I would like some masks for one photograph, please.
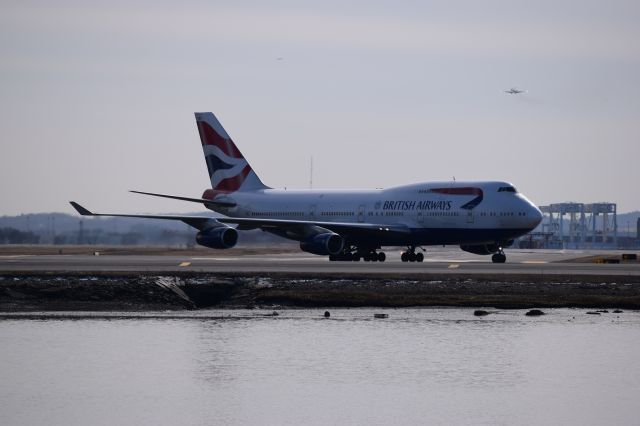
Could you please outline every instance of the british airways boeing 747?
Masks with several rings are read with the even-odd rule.
[[[511,245],[514,239],[534,229],[542,219],[541,211],[510,183],[500,181],[462,182],[424,182],[376,190],[284,190],[267,187],[260,179],[213,114],[209,112],[195,114],[212,188],[206,189],[201,198],[197,198],[133,191],[137,193],[198,203],[225,216],[215,217],[163,215],[100,214],[92,212],[72,201],[73,207],[83,216],[117,216],[172,220],[179,220],[197,229],[197,244],[216,249],[227,249],[236,246],[239,231],[259,229],[299,242],[301,250],[317,255],[328,256],[330,261],[384,261],[386,257],[381,247],[397,246],[406,247],[400,258],[405,262],[422,262],[425,256],[416,248],[432,245],[459,245],[462,250],[481,255],[492,255],[493,263],[504,263],[506,259],[503,249]]]

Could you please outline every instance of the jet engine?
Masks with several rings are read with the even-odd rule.
[[[333,255],[341,253],[344,245],[344,239],[338,234],[330,232],[317,234],[300,243],[301,250],[318,255]]]
[[[226,249],[234,247],[236,245],[238,238],[238,233],[235,229],[228,226],[220,226],[218,227],[210,228],[199,232],[196,236],[196,242],[200,245],[211,248],[220,249]]]
[[[460,248],[464,251],[475,254],[480,255],[487,255],[497,253],[501,247],[497,243],[493,243],[491,244],[469,245],[461,245]]]

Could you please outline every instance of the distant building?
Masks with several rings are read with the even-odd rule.
[[[530,243],[534,247],[579,249],[588,248],[618,248],[618,242],[617,204],[608,202],[593,203],[563,202],[540,207],[544,216],[541,224],[542,232],[538,232],[537,237],[543,237],[536,244]]]

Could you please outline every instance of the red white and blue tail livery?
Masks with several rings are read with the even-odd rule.
[[[236,244],[239,230],[259,229],[300,242],[300,248],[306,252],[326,256],[335,261],[384,261],[387,257],[381,249],[386,246],[407,247],[400,258],[404,261],[423,261],[424,255],[415,248],[431,245],[459,245],[463,250],[480,255],[492,254],[492,262],[503,263],[506,259],[503,249],[538,225],[542,217],[540,210],[512,185],[502,181],[448,182],[423,182],[376,190],[289,190],[275,189],[265,186],[215,116],[209,112],[194,113],[211,184],[199,198],[134,191],[138,193],[199,203],[225,217],[107,214],[93,213],[74,202],[70,203],[83,216],[119,216],[182,221],[197,229],[196,241],[203,246],[220,249],[231,248]]]
[[[211,188],[217,192],[234,192],[240,190],[250,190],[265,189],[266,187],[260,180],[214,115],[209,113],[195,113],[196,121],[211,182]]]

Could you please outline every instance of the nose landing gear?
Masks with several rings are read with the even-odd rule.
[[[506,261],[506,256],[502,248],[503,247],[500,247],[498,252],[492,255],[492,262],[495,263],[505,263]]]

